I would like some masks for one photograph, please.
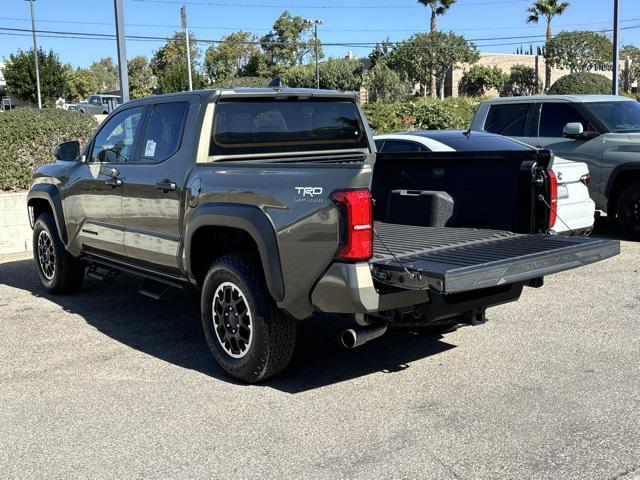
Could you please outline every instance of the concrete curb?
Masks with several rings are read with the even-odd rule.
[[[0,193],[0,254],[3,255],[32,251],[32,232],[29,224],[27,206],[26,207],[27,192],[11,192],[9,193]]]

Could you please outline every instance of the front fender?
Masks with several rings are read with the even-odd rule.
[[[36,183],[31,188],[27,196],[27,206],[29,207],[33,205],[35,199],[46,200],[49,204],[55,220],[59,235],[65,245],[68,243],[68,238],[65,223],[61,197],[58,189],[56,185],[49,183]],[[29,216],[32,229],[33,227],[33,222],[36,221]]]
[[[185,228],[185,267],[189,275],[193,277],[191,269],[191,248],[193,236],[199,228],[213,226],[237,228],[248,233],[257,245],[268,289],[275,301],[282,301],[284,297],[284,284],[280,261],[277,237],[273,226],[263,211],[254,206],[228,203],[204,203],[197,207],[191,214]]]

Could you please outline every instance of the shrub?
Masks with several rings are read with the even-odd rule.
[[[548,93],[552,95],[571,94],[610,94],[612,90],[612,82],[602,75],[586,72],[580,72],[567,75],[562,77],[553,84]]]
[[[267,87],[271,81],[271,79],[260,77],[229,77],[229,78],[219,81],[214,82],[212,86],[214,88],[232,88],[255,87]]]
[[[484,96],[489,90],[493,89],[501,91],[508,79],[508,75],[504,73],[501,69],[495,66],[492,67],[480,65],[474,65],[467,70],[463,75],[460,84],[460,88],[466,95],[475,96]]]
[[[321,89],[329,89],[351,91],[358,91],[362,83],[363,69],[362,63],[358,60],[354,59],[330,59],[319,63],[319,77]],[[316,74],[315,63],[312,64],[300,65],[288,68],[282,77],[285,84],[291,87],[297,87],[316,88]]]
[[[405,130],[458,129],[468,128],[480,99],[460,98],[448,98],[442,101],[434,99],[419,99],[405,102],[385,103],[378,102],[368,104],[364,107],[369,123],[376,134],[386,133]]]
[[[0,190],[29,189],[30,176],[34,168],[53,161],[52,149],[58,144],[65,141],[76,140],[85,143],[98,124],[92,116],[55,109],[38,110],[29,108],[17,108],[0,114],[0,179]]]
[[[412,86],[410,82],[404,80],[393,70],[388,67],[383,61],[379,61],[376,66],[368,71],[365,80],[365,88],[367,88],[369,95],[369,101],[374,102],[395,102],[404,100],[412,94]]]
[[[510,87],[507,93],[514,95],[530,95],[538,92],[542,82],[536,74],[536,72],[534,68],[521,64],[517,64],[512,66],[508,80]]]

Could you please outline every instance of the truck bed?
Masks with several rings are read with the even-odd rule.
[[[595,238],[554,236],[538,234],[518,234],[506,231],[465,228],[409,226],[380,222],[376,222],[374,232],[374,255],[371,262],[374,278],[381,283],[407,289],[432,289],[443,294],[457,293],[536,279],[546,275],[582,266],[617,255],[620,250],[619,242]]]

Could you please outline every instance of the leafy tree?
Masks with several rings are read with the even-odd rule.
[[[77,68],[77,69],[69,71],[67,81],[68,96],[70,101],[78,101],[86,99],[92,94],[98,92],[98,82],[90,70],[82,68]]]
[[[266,77],[250,77],[230,77],[223,80],[214,82],[212,85],[213,88],[221,88],[256,87],[266,87],[270,83],[271,79]]]
[[[239,31],[226,36],[221,40],[220,44],[210,46],[205,53],[204,63],[206,73],[212,81],[217,82],[233,77],[256,76],[264,60],[258,41],[257,37],[249,32]]]
[[[610,94],[612,89],[612,82],[606,77],[602,75],[588,72],[580,72],[567,75],[562,77],[553,84],[549,91],[550,95],[573,94]]]
[[[176,32],[160,49],[155,52],[151,60],[150,65],[152,72],[156,76],[160,92],[164,93],[184,91],[188,90],[188,74],[186,42],[184,32]],[[204,82],[198,68],[200,55],[200,50],[195,39],[190,34],[190,44],[192,68],[192,76],[194,88],[201,88]]]
[[[538,23],[542,18],[546,19],[546,43],[548,44],[551,40],[553,36],[552,29],[552,21],[555,16],[562,15],[570,5],[568,2],[562,2],[558,0],[536,0],[534,4],[528,8],[528,23]],[[547,61],[545,68],[545,88],[549,89],[551,82],[551,66]]]
[[[350,91],[358,91],[362,84],[363,69],[362,62],[356,59],[331,59],[319,63],[320,88]],[[283,76],[283,80],[288,86],[295,87],[300,87],[315,88],[316,84],[315,75],[315,64],[307,64],[292,67],[285,71]]]
[[[376,44],[370,53],[368,57],[371,63],[370,68],[374,68],[378,62],[389,60],[388,59],[394,48],[388,36],[383,42]]]
[[[294,16],[289,12],[285,10],[275,22],[271,31],[260,39],[262,47],[268,58],[268,64],[274,74],[282,73],[283,69],[302,64],[305,57],[314,52],[315,44],[313,39],[308,41],[304,39],[305,35],[309,33],[314,27],[299,16]],[[319,58],[323,58],[322,48],[319,43]]]
[[[445,14],[449,9],[457,0],[418,0],[418,2],[427,7],[430,7],[431,11],[430,26],[430,32],[435,32],[437,29],[437,17]]]
[[[621,53],[621,57],[623,60],[628,59],[630,62],[628,70],[624,70],[625,79],[624,83],[627,87],[636,82],[640,80],[640,48],[631,45],[627,45],[622,48]]]
[[[97,82],[98,86],[98,90],[104,92],[117,90],[119,87],[119,75],[118,66],[111,57],[104,57],[97,61],[92,63],[89,69]]]
[[[37,85],[33,50],[25,51],[20,50],[15,54],[10,54],[4,72],[8,92],[13,94],[21,100],[37,103]],[[57,55],[52,51],[45,53],[43,49],[38,49],[37,54],[38,56],[42,102],[46,106],[52,105],[58,97],[66,95],[67,91],[67,69],[59,60]]]
[[[436,84],[441,92],[444,85],[446,74],[452,69],[459,68],[459,63],[476,63],[479,58],[479,53],[474,44],[468,42],[464,37],[451,33],[436,31],[425,34],[416,34],[407,41],[398,46],[393,55],[393,65],[405,72],[408,79],[422,84],[424,91],[424,96],[427,96],[430,77],[432,72],[436,79]]]
[[[541,84],[541,80],[537,76],[534,68],[521,64],[516,64],[511,67],[510,74],[508,78],[508,82],[511,86],[511,93],[518,95],[530,95],[538,92]]]
[[[509,77],[509,76],[496,66],[491,67],[479,65],[472,65],[463,75],[460,85],[461,89],[466,95],[473,96],[484,96],[489,90],[494,89],[498,91],[502,90]]]
[[[149,63],[147,57],[140,55],[132,58],[128,61],[128,71],[130,95],[132,99],[148,96],[152,94],[157,86],[157,82]]]
[[[612,43],[605,35],[590,31],[568,31],[556,35],[547,45],[546,54],[547,64],[559,68],[568,69],[572,73],[590,71],[595,69],[600,70],[610,69],[611,62]]]
[[[403,100],[410,96],[412,92],[412,87],[411,83],[405,80],[401,79],[400,75],[387,66],[385,62],[377,62],[375,66],[367,72],[365,79],[365,85],[369,94],[369,100],[372,102],[395,102]]]

